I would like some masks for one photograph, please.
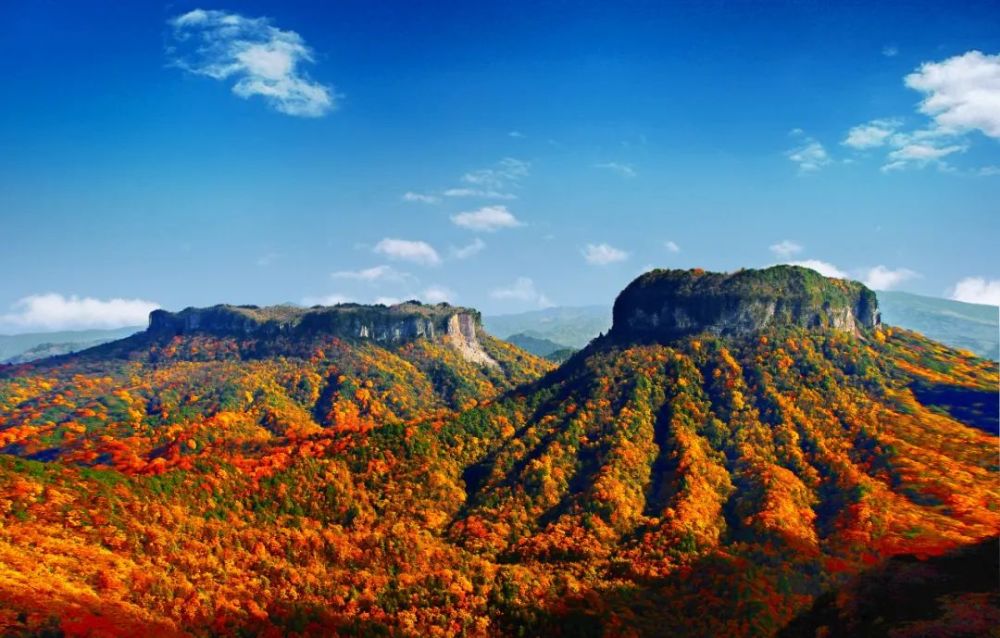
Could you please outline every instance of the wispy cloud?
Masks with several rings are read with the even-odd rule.
[[[823,145],[815,139],[807,136],[803,141],[801,145],[786,152],[788,159],[798,165],[799,173],[802,174],[814,172],[831,163],[832,161]],[[796,135],[801,135],[801,129],[796,129],[799,133],[792,132]]]
[[[583,253],[585,260],[588,264],[602,266],[626,260],[629,255],[628,253],[605,243],[599,244],[589,244],[584,248]]]
[[[517,199],[517,196],[511,193],[506,193],[493,190],[485,190],[470,188],[460,187],[447,189],[443,193],[444,196],[452,198],[473,197],[484,199],[493,199],[510,200]]]
[[[882,265],[878,265],[868,270],[865,274],[863,279],[863,283],[870,288],[877,290],[890,290],[909,280],[919,277],[919,274],[907,268],[902,268],[892,269]]]
[[[335,279],[351,280],[370,283],[381,282],[401,283],[414,279],[413,275],[398,270],[389,265],[381,265],[373,267],[354,271],[339,271],[331,273],[331,277]]]
[[[777,256],[781,258],[788,258],[803,251],[803,247],[799,244],[791,240],[786,239],[769,246],[769,250]]]
[[[881,52],[883,56],[890,58],[898,56],[899,51],[898,47],[894,45],[887,45],[882,48]]]
[[[417,241],[392,238],[383,238],[373,249],[375,253],[384,255],[390,258],[414,263],[422,265],[436,265],[441,262],[441,258],[435,249],[429,244],[423,241]]]
[[[110,329],[123,327],[145,325],[150,312],[160,307],[157,303],[141,299],[116,298],[104,300],[90,297],[66,296],[56,293],[47,293],[28,296],[20,299],[13,304],[9,313],[0,315],[0,327],[3,331],[20,332],[36,330],[41,331],[76,329]]]
[[[278,29],[266,18],[249,18],[235,13],[213,10],[196,9],[170,19],[173,40],[166,50],[172,64],[193,74],[205,76],[218,80],[236,80],[231,90],[242,99],[260,95],[274,109],[284,114],[303,117],[320,117],[335,108],[335,96],[331,87],[314,81],[299,67],[314,61],[313,52],[297,32]]]
[[[944,158],[966,151],[972,144],[970,133],[977,131],[988,137],[1000,140],[1000,55],[987,55],[977,50],[936,62],[926,62],[904,78],[904,85],[924,95],[917,110],[930,119],[923,128],[902,131],[902,121],[897,118],[876,120],[852,128],[844,141],[846,145],[861,149],[884,147],[888,148],[887,159],[881,170],[885,172],[931,165],[946,170],[954,170]]]
[[[827,277],[843,279],[856,279],[861,281],[870,288],[877,290],[890,290],[896,288],[904,282],[920,277],[920,274],[907,268],[891,268],[881,265],[869,268],[852,269],[850,273],[828,262],[814,259],[781,262],[786,264],[809,268]]]
[[[887,157],[889,161],[880,169],[884,172],[903,169],[914,165],[921,166],[934,162],[938,162],[949,155],[967,150],[967,145],[957,144],[946,146],[936,146],[932,143],[921,143],[917,142],[904,145],[890,152]]]
[[[988,280],[982,277],[966,277],[959,281],[952,290],[951,299],[964,302],[1000,306],[1000,280]]]
[[[616,162],[606,162],[593,165],[597,168],[608,170],[626,178],[633,178],[638,174],[632,165]]]
[[[530,162],[508,157],[501,160],[494,166],[490,168],[471,171],[463,175],[461,180],[468,184],[485,189],[500,190],[517,182],[528,175],[530,171]]]
[[[813,259],[794,261],[783,262],[789,265],[799,266],[811,269],[826,277],[845,279],[849,278],[849,275],[832,264],[824,261]]]
[[[847,136],[842,143],[856,149],[865,149],[879,147],[888,143],[895,132],[902,124],[901,120],[895,119],[877,119],[854,127],[849,130]]]
[[[667,240],[669,241],[664,242],[664,246],[669,252],[674,253],[678,253],[682,250],[679,245],[673,241]]]
[[[467,259],[477,254],[486,248],[486,243],[481,239],[477,237],[470,244],[457,248],[452,248],[451,251],[452,256],[457,259]]]
[[[436,196],[413,192],[405,192],[401,199],[406,202],[416,203],[433,204],[439,202],[440,198]]]
[[[474,211],[461,212],[451,217],[452,222],[458,226],[476,231],[493,232],[500,229],[517,227],[523,224],[504,206],[484,206]]]
[[[511,130],[508,134],[509,137],[514,138],[524,138],[525,136],[522,132],[515,130]]]
[[[542,292],[538,290],[533,280],[527,277],[518,277],[512,285],[495,289],[491,291],[490,296],[495,299],[504,300],[510,300],[533,304],[541,308],[550,307],[553,305],[549,299]]]
[[[349,303],[353,300],[345,295],[337,294],[328,294],[330,295],[312,296],[304,297],[301,302],[303,306],[332,306],[344,303]]]
[[[427,288],[421,293],[420,297],[422,301],[433,304],[445,302],[452,303],[455,297],[455,292],[444,286],[438,285],[432,285]]]

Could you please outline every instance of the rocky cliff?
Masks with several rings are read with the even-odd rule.
[[[479,343],[480,317],[478,311],[446,304],[426,305],[415,300],[392,306],[345,304],[307,308],[292,306],[273,306],[269,307],[220,305],[204,308],[188,308],[176,313],[160,310],[152,311],[145,336],[156,339],[183,335],[198,334],[266,340],[280,338],[306,338],[318,335],[330,335],[346,339],[369,340],[387,344],[397,344],[423,338],[442,341],[456,348],[467,359],[483,365],[497,365]]]
[[[767,328],[786,326],[838,330],[860,334],[881,324],[876,294],[858,282],[827,278],[810,269],[794,266],[775,266],[759,270],[742,270],[732,273],[713,273],[700,270],[653,270],[634,280],[617,298],[613,312],[612,338],[621,341],[646,340],[667,340],[702,332],[734,336],[751,334]]]

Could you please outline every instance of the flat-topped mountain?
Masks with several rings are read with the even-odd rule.
[[[416,300],[390,306],[347,303],[334,306],[316,306],[305,308],[289,305],[267,306],[221,304],[204,308],[189,307],[178,312],[156,310],[151,313],[148,329],[129,338],[86,351],[84,357],[131,356],[136,352],[159,347],[173,340],[210,339],[232,341],[243,356],[266,356],[301,353],[331,339],[340,339],[352,342],[373,342],[386,347],[395,347],[422,340],[443,344],[454,349],[468,362],[495,367],[497,362],[482,346],[488,336],[482,331],[480,313],[475,309],[453,306],[446,303],[424,304]]]
[[[221,336],[254,336],[259,337],[324,333],[334,336],[389,342],[400,342],[422,337],[433,338],[458,334],[473,340],[480,325],[480,313],[473,309],[452,306],[446,303],[426,305],[414,300],[391,306],[346,303],[333,306],[315,306],[308,308],[286,305],[262,307],[250,305],[218,305],[206,308],[188,308],[176,313],[160,310],[151,312],[148,333],[178,335],[182,334],[205,333]]]
[[[611,335],[618,341],[667,341],[690,334],[705,332],[722,335],[744,335],[775,327],[792,326],[807,328],[828,328],[857,334],[880,325],[880,318],[876,294],[858,282],[827,278],[810,269],[794,266],[776,266],[759,270],[748,269],[730,273],[714,273],[701,270],[653,270],[637,278],[618,297],[614,305]]]

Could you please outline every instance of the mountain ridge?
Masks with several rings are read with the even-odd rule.
[[[709,303],[695,331],[629,331],[630,306],[623,303],[624,329],[591,342],[558,369],[476,328],[478,341],[498,367],[471,362],[446,337],[458,311],[440,308],[445,333],[398,340],[364,337],[353,313],[313,314],[316,330],[301,321],[311,310],[226,309],[217,323],[195,310],[163,316],[153,331],[69,357],[0,369],[0,624],[15,633],[33,635],[92,624],[108,633],[202,634],[243,635],[506,635],[772,636],[807,611],[822,593],[840,589],[852,576],[897,554],[936,556],[1000,532],[996,470],[996,414],[980,414],[983,397],[996,397],[997,366],[896,327],[836,322],[855,297],[813,300],[808,290],[798,306],[740,314],[740,331],[711,330],[732,308]],[[671,294],[639,300],[647,318],[691,299]],[[857,286],[822,280],[819,285],[853,294]]]
[[[760,270],[743,269],[732,273],[710,273],[700,269],[682,270],[652,270],[636,278],[616,298],[613,309],[613,323],[609,336],[618,341],[633,339],[668,340],[701,332],[724,335],[746,335],[774,326],[795,326],[809,328],[829,328],[858,334],[881,325],[876,294],[858,282],[827,278],[810,269],[796,266],[774,266]]]

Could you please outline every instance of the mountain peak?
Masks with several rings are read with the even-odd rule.
[[[232,337],[270,343],[308,343],[313,337],[334,337],[351,340],[367,340],[390,344],[399,344],[420,339],[439,340],[455,348],[469,361],[490,366],[498,365],[483,349],[478,337],[481,327],[481,318],[478,310],[441,303],[431,305],[412,300],[390,306],[347,303],[330,306],[315,306],[307,308],[290,305],[266,306],[222,304],[204,308],[190,307],[178,312],[155,310],[150,315],[149,327],[138,339],[158,341],[184,335],[209,335],[217,337]]]
[[[858,334],[881,324],[876,294],[859,282],[825,277],[808,268],[783,265],[761,269],[745,269],[730,273],[707,272],[701,269],[683,270],[654,270],[641,275],[622,291],[615,302],[611,335],[618,340],[667,340],[702,332],[733,336],[748,335],[771,327],[786,326],[839,330]]]
[[[456,316],[473,331],[481,325],[479,311],[442,303],[434,305],[424,304],[418,301],[409,301],[391,306],[347,303],[331,306],[314,306],[307,308],[289,305],[266,306],[221,304],[205,308],[190,307],[178,312],[156,310],[151,313],[147,333],[154,335],[204,333],[228,336],[256,336],[263,337],[290,334],[328,333],[337,336],[395,342],[421,337],[432,337],[447,334],[449,322]]]

